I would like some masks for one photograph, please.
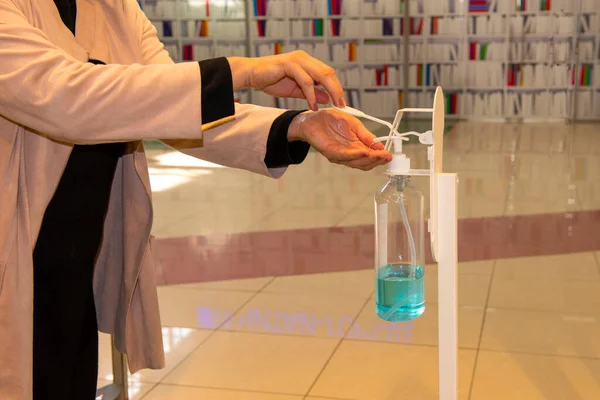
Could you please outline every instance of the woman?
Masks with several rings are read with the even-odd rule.
[[[134,0],[47,0],[0,0],[0,399],[94,399],[97,383],[97,329],[114,335],[117,348],[127,354],[131,371],[165,366],[152,257],[152,210],[148,172],[141,139],[158,139],[192,156],[278,178],[288,165],[301,163],[311,145],[334,162],[366,170],[387,162],[391,156],[378,144],[369,149],[373,136],[357,120],[334,111],[315,111],[319,102],[343,106],[343,92],[333,69],[301,52],[261,58],[223,58],[196,63],[174,64],[157,38],[157,34]],[[279,97],[305,97],[313,111],[288,111],[233,103],[233,92],[250,86]],[[329,94],[314,88],[317,81]]]

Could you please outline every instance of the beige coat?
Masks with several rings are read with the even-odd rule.
[[[264,164],[267,136],[272,122],[283,110],[237,104],[235,120],[203,132],[201,117],[201,83],[198,63],[174,64],[157,38],[156,32],[134,0],[77,0],[76,38],[64,25],[52,0],[0,0],[0,399],[31,399],[32,374],[33,250],[45,210],[55,191],[74,144],[130,141],[126,155],[119,160],[112,189],[103,242],[95,269],[94,287],[99,330],[114,335],[117,348],[128,356],[131,371],[165,366],[151,243],[152,208],[149,177],[141,139],[159,139],[189,154],[209,161],[274,177],[280,176],[284,170],[269,170]],[[98,59],[113,65],[99,66],[87,63],[88,58]]]

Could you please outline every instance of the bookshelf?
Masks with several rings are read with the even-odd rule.
[[[249,56],[247,38],[247,22],[245,6],[246,0],[141,0],[140,5],[149,19],[156,28],[160,38],[173,60],[177,62],[188,62],[223,56]],[[248,94],[246,90],[235,94],[237,101],[248,101]]]
[[[300,49],[333,66],[346,90],[348,104],[371,114],[388,118],[401,106],[425,107],[431,104],[435,87],[442,84],[445,91],[448,118],[494,121],[544,121],[573,119],[587,121],[600,119],[600,1],[593,0],[311,0],[142,0],[141,6],[156,27],[172,58],[177,61],[191,61],[224,55],[262,56]],[[304,100],[276,99],[254,90],[235,94],[238,101],[285,108],[307,108]]]

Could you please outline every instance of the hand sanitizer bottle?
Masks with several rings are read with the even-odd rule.
[[[421,191],[410,184],[410,161],[402,152],[401,139],[393,139],[394,149],[393,159],[387,172],[390,179],[377,193],[375,197],[376,229],[376,252],[375,256],[376,278],[376,313],[384,320],[394,322],[414,320],[425,312],[424,279],[424,197]]]

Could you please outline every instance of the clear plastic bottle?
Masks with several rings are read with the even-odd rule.
[[[419,189],[411,185],[409,176],[391,174],[389,180],[375,196],[376,228],[376,252],[375,256],[376,278],[376,312],[383,320],[395,322],[414,320],[425,312],[424,277],[424,196]]]

